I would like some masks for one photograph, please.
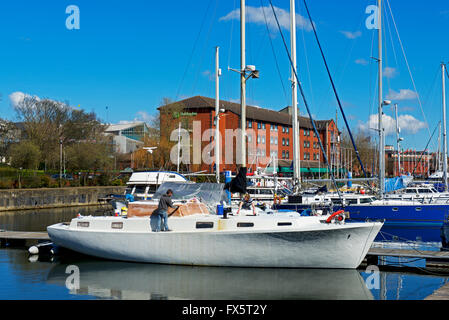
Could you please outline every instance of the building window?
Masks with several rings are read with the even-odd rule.
[[[284,132],[289,133],[289,127],[286,127],[286,131]]]
[[[285,138],[283,138],[282,141],[282,146],[285,146]]]
[[[285,133],[285,128],[286,127],[282,126],[282,132]]]
[[[257,124],[257,128],[260,129],[261,129],[261,124],[259,121]]]
[[[286,151],[286,159],[289,159],[289,151]]]
[[[265,144],[265,136],[262,136],[262,144]]]
[[[304,141],[304,145],[303,143],[304,147],[305,148],[310,148],[310,141]]]
[[[286,142],[286,146],[289,146],[289,139],[287,137]]]
[[[252,128],[252,121],[250,121],[252,120],[248,121],[248,126],[246,127],[251,128]]]
[[[260,138],[262,137],[258,136],[257,137],[257,143],[259,144],[261,140]]]
[[[248,141],[248,142],[252,142],[252,136],[251,135],[247,135]]]
[[[266,127],[265,123],[262,123],[262,128],[265,129],[266,129]]]
[[[282,159],[285,159],[285,150],[283,150],[282,153]]]
[[[274,138],[275,142],[275,145],[278,145],[278,138],[276,137]]]

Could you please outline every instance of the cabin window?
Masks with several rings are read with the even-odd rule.
[[[140,186],[136,186],[135,189],[135,193],[137,193],[141,194],[145,193],[146,186],[144,185]]]
[[[169,178],[176,178],[176,176],[174,175],[169,175]]]
[[[276,225],[281,226],[290,226],[293,224],[290,222],[280,222]]]
[[[112,222],[111,227],[113,229],[123,229],[123,222]]]
[[[197,222],[196,224],[196,228],[199,229],[213,228],[214,224],[213,222]]]
[[[414,210],[418,211],[422,211],[422,208],[420,207],[416,207],[416,209]]]
[[[360,201],[361,204],[368,203],[372,202],[371,201],[371,199],[367,198],[361,198]]]
[[[238,224],[237,222],[237,227],[254,227],[254,223],[246,222],[239,222]]]
[[[85,228],[89,227],[90,223],[88,222],[77,222],[77,227],[87,227]]]
[[[346,199],[346,200],[349,205],[353,204],[357,204],[357,199]]]
[[[395,207],[391,209],[393,210],[392,211],[396,212],[399,210],[397,209],[399,208]]]

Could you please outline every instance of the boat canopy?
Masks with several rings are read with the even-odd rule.
[[[413,180],[411,176],[402,176],[400,177],[390,178],[386,178],[385,181],[385,192],[391,192],[397,190],[406,188],[412,181]]]
[[[173,190],[172,200],[190,200],[194,198],[198,199],[208,207],[211,211],[216,212],[217,203],[218,205],[222,201],[227,201],[226,193],[224,191],[224,184],[212,183],[187,183],[165,182],[158,188],[152,199],[158,199],[169,189]]]

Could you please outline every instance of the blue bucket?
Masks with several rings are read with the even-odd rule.
[[[222,217],[223,213],[223,205],[217,205],[217,215],[221,215]]]

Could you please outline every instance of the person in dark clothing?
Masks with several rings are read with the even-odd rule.
[[[156,232],[161,231],[161,223],[163,226],[162,231],[171,231],[168,226],[167,219],[168,221],[168,217],[167,213],[168,207],[175,208],[179,208],[175,206],[174,206],[171,199],[173,192],[171,189],[168,189],[165,195],[162,195],[159,201],[158,208],[157,207],[158,218]]]
[[[243,200],[240,203],[239,208],[237,212],[237,214],[240,214],[240,210],[242,209],[247,210],[251,210],[252,207],[253,215],[256,215],[254,202],[253,201],[248,193],[246,193]]]

